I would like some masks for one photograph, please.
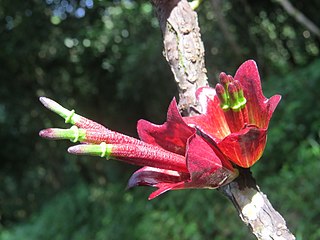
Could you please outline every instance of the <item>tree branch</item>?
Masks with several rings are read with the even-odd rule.
[[[188,115],[197,114],[197,103],[195,97],[195,92],[197,88],[208,85],[207,81],[206,70],[204,64],[204,49],[197,20],[197,15],[191,8],[189,4],[186,0],[152,0],[160,25],[163,34],[164,42],[164,53],[174,75],[177,85],[180,99],[179,105],[184,115]],[[281,239],[291,240],[296,238],[289,231],[283,218],[272,206],[268,199],[260,190],[251,174],[249,169],[240,169],[240,176],[233,182],[219,189],[225,196],[229,198],[237,210],[242,220],[257,238],[262,240]]]
[[[189,4],[186,0],[153,0],[153,2],[163,35],[164,49],[164,54],[171,68],[178,87],[179,97],[179,107],[183,114],[186,115],[194,114],[198,111],[195,110],[196,104],[195,91],[200,87],[208,85],[204,60],[204,47],[200,35],[200,30],[197,19],[197,15],[191,8]]]
[[[265,240],[292,240],[296,238],[294,236],[287,227],[284,218],[275,210],[265,194],[261,192],[253,177],[249,169],[240,169],[240,176],[234,181],[227,185],[220,188],[219,191],[221,192],[233,203],[237,210],[242,221],[248,226],[251,231],[258,239]]]
[[[320,31],[319,27],[315,24],[309,19],[301,12],[293,6],[289,0],[275,0],[275,2],[279,3],[287,12],[290,15],[298,22],[305,27],[311,32],[317,36],[320,40]]]

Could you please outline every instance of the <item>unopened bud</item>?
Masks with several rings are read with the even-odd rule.
[[[246,98],[244,96],[243,88],[241,84],[238,80],[234,80],[234,84],[237,88],[238,92],[238,101],[241,106],[242,109],[245,106],[246,102]]]
[[[64,118],[66,123],[69,123],[74,124],[75,122],[74,118],[75,114],[75,112],[76,111],[72,110],[71,111],[61,106],[61,105],[54,101],[48,98],[44,97],[41,97],[39,98],[42,104],[48,109],[54,112]]]
[[[68,152],[73,154],[82,155],[90,155],[94,156],[105,157],[108,159],[110,158],[112,151],[112,144],[107,144],[104,142],[100,143],[102,144],[84,144],[73,146],[69,148],[68,147]]]
[[[228,110],[230,108],[229,103],[227,90],[226,92],[225,89],[222,84],[217,83],[219,84],[217,84],[215,89],[218,97],[220,101],[220,107],[224,110]]]
[[[39,136],[46,138],[55,140],[68,139],[73,142],[82,141],[85,139],[86,135],[86,131],[83,129],[79,129],[78,127],[74,126],[73,125],[70,129],[66,129],[52,128],[42,130],[39,132]]]
[[[238,100],[239,98],[239,96],[237,88],[233,83],[230,83],[228,87],[229,99],[230,104],[230,108],[233,110],[240,110],[241,106],[241,105]]]
[[[223,84],[221,85],[225,88],[227,88],[227,87],[230,82],[227,74],[223,72],[221,72],[219,76],[219,80],[220,84]]]

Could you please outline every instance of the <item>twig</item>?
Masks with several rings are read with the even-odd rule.
[[[175,78],[178,88],[180,100],[180,107],[184,115],[196,114],[197,104],[195,97],[195,92],[197,88],[208,84],[204,62],[204,51],[203,44],[201,40],[197,18],[197,14],[192,10],[189,4],[186,0],[152,0],[159,20],[164,40],[164,48],[165,56],[170,66]],[[261,192],[250,172],[248,169],[240,169],[240,176],[233,182],[219,189],[224,195],[228,197],[236,208],[242,220],[257,238],[262,240],[281,239],[291,240],[295,239],[288,229],[284,220],[280,214],[273,208],[266,195]]]
[[[163,35],[164,49],[164,53],[174,75],[178,87],[179,97],[179,107],[184,115],[194,114],[196,105],[195,92],[197,88],[208,85],[204,60],[204,47],[200,35],[200,30],[197,19],[197,15],[191,8],[187,1],[171,0],[153,0],[153,2]]]
[[[309,19],[300,11],[293,6],[289,0],[275,0],[275,2],[279,3],[287,12],[290,15],[298,22],[305,27],[311,32],[317,36],[320,40],[320,31],[319,27],[315,24]]]

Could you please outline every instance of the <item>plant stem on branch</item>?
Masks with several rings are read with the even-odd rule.
[[[160,25],[163,34],[164,50],[166,59],[170,66],[177,84],[179,95],[179,108],[184,116],[190,116],[198,113],[198,108],[195,96],[195,92],[197,88],[208,85],[205,65],[204,62],[204,49],[200,34],[200,29],[198,23],[197,15],[191,8],[187,0],[152,0]],[[249,228],[256,237],[261,240],[282,239],[290,240],[295,239],[294,235],[290,232],[283,217],[273,208],[266,195],[262,193],[253,178],[249,169],[239,169],[240,173],[239,177],[234,181],[218,190],[234,203],[233,204],[237,210],[241,219]]]

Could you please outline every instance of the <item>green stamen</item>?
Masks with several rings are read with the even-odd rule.
[[[239,91],[238,91],[236,86],[232,83],[230,83],[228,87],[229,96],[229,100],[231,109],[235,111],[239,111],[241,109],[242,105],[239,101]]]
[[[218,83],[216,86],[216,92],[218,97],[220,101],[220,107],[225,111],[229,109],[230,108],[229,103],[229,98],[228,93],[223,86],[224,85],[222,85]]]
[[[240,105],[240,107],[241,109],[245,107],[246,101],[246,97],[245,99],[243,89],[241,84],[238,80],[234,80],[234,82],[233,82],[237,89],[238,95],[237,100]]]
[[[241,108],[245,107],[247,101],[245,97],[244,98],[243,90],[241,89],[238,94],[238,100],[241,105]]]

